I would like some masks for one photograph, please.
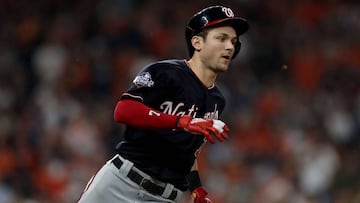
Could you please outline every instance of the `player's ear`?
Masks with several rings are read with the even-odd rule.
[[[202,37],[196,35],[192,37],[191,41],[193,48],[194,46],[195,51],[200,51],[201,49],[201,47]]]

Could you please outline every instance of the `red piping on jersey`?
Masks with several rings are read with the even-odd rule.
[[[134,100],[128,99],[123,99],[118,102],[115,108],[114,113],[114,121],[128,125],[134,127],[144,129],[176,129],[177,116],[173,115],[166,114],[151,108],[147,106],[140,102]]]

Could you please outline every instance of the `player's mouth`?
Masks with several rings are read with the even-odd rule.
[[[230,55],[222,55],[222,58],[226,60],[227,61],[229,61],[231,59]]]

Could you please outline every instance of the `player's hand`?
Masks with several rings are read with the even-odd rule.
[[[197,187],[199,188],[194,189],[191,194],[192,194],[192,197],[194,201],[194,203],[212,203],[210,199],[205,196],[208,194],[206,190],[202,187]]]
[[[225,123],[220,120],[212,119],[193,118],[189,115],[185,115],[178,118],[177,127],[181,129],[183,129],[191,133],[196,134],[200,134],[206,137],[209,142],[213,144],[215,143],[215,139],[212,137],[214,136],[221,142],[228,138],[227,132],[230,131],[228,127]]]

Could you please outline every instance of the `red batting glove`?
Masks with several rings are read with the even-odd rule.
[[[177,126],[178,128],[183,129],[191,133],[196,134],[200,134],[206,137],[210,142],[210,143],[214,144],[215,142],[214,138],[211,136],[213,135],[221,142],[228,138],[227,132],[230,131],[228,127],[225,123],[220,120],[211,119],[193,118],[190,116],[186,115],[178,118]]]
[[[206,190],[202,187],[197,187],[199,188],[195,188],[192,192],[192,194],[191,192],[194,202],[195,203],[212,203],[210,199],[205,196],[208,194]]]

